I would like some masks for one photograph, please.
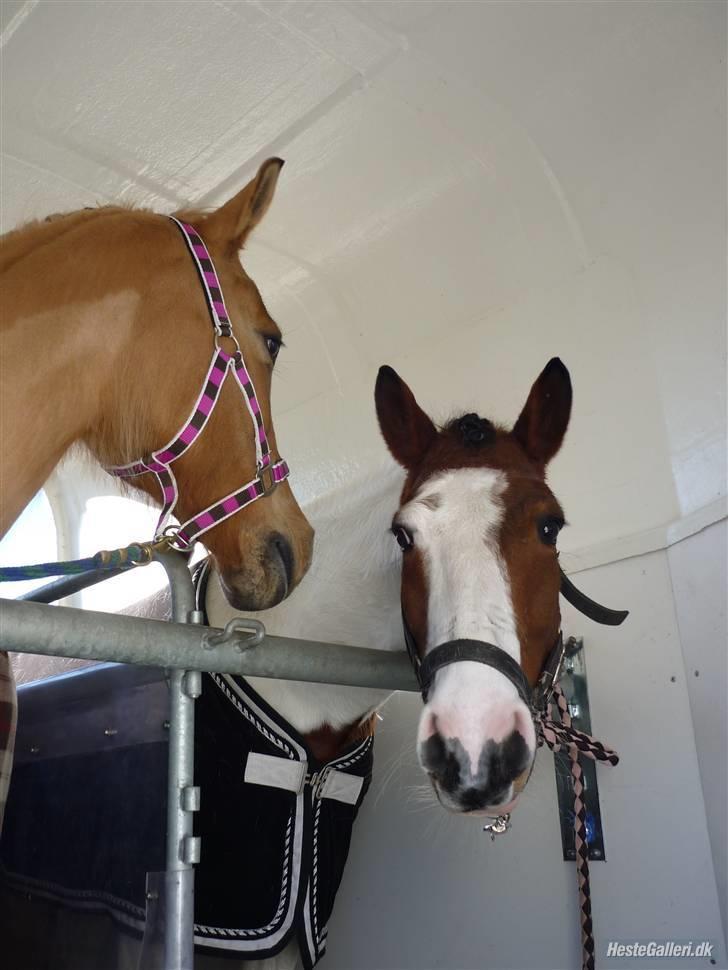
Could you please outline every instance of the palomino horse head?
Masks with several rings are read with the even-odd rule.
[[[61,453],[75,441],[82,440],[104,466],[119,466],[149,455],[169,442],[188,418],[202,388],[216,341],[200,272],[178,226],[170,218],[150,212],[110,206],[58,216],[9,234],[4,241],[4,264],[10,302],[26,326],[9,333],[8,340],[20,368],[29,357],[49,369],[41,378],[47,419],[41,431]],[[246,187],[215,211],[176,213],[180,221],[191,225],[206,246],[216,270],[234,336],[255,389],[273,463],[279,458],[271,415],[270,395],[272,375],[282,336],[239,258],[240,249],[269,208],[283,162],[270,158]],[[229,601],[237,608],[258,610],[274,606],[297,584],[309,566],[314,535],[285,480],[269,494],[211,528],[204,540],[217,563]],[[205,428],[173,466],[179,492],[175,514],[182,523],[235,491],[256,477],[256,438],[248,406],[235,379],[226,380]],[[160,484],[149,472],[130,481],[158,501]],[[59,457],[39,444],[46,466],[28,487],[38,488]],[[235,342],[225,335],[217,337],[219,347],[232,356]],[[28,380],[18,380],[18,394],[24,393]],[[13,334],[18,333],[18,348],[12,346]]]
[[[410,389],[390,367],[380,369],[375,394],[380,428],[393,457],[408,471],[400,505],[391,526],[402,551],[402,604],[404,621],[422,658],[439,645],[461,639],[490,643],[502,649],[519,664],[533,688],[560,630],[559,590],[560,582],[556,540],[565,518],[545,479],[546,465],[559,450],[569,422],[572,394],[568,370],[554,357],[539,376],[514,427],[508,431],[470,413],[438,429],[418,405]],[[537,746],[531,712],[511,680],[496,668],[465,660],[436,670],[418,728],[418,756],[442,804],[452,811],[498,814],[510,811],[529,777]]]

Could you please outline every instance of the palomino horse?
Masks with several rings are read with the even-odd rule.
[[[554,358],[536,380],[516,424],[508,431],[470,413],[438,429],[420,408],[406,384],[388,366],[380,369],[375,396],[380,428],[390,451],[400,466],[312,504],[305,509],[317,531],[317,555],[303,587],[265,616],[266,629],[273,634],[402,650],[403,622],[420,656],[426,657],[442,644],[454,641],[484,641],[497,646],[521,667],[533,687],[560,632],[559,571],[556,543],[565,516],[545,481],[546,466],[560,448],[569,421],[572,395],[568,370]],[[537,749],[531,711],[511,678],[492,666],[464,660],[437,669],[430,684],[417,735],[419,760],[444,808],[460,814],[498,815],[512,810],[528,779]],[[388,699],[385,691],[252,679],[255,692],[302,734],[319,761],[329,761],[373,728],[373,713]],[[205,602],[210,625],[222,626],[235,616],[213,572],[207,586]],[[269,964],[279,970],[297,966],[298,944],[294,942]],[[200,968],[218,966],[201,956]]]
[[[70,213],[30,224],[3,236],[0,257],[3,293],[0,398],[0,536],[5,533],[72,444],[82,443],[99,462],[125,477],[140,456],[151,456],[130,481],[155,499],[162,484],[166,510],[176,497],[175,515],[196,524],[196,535],[214,525],[205,541],[216,563],[229,603],[240,609],[265,609],[281,601],[299,583],[311,560],[313,533],[285,480],[285,463],[279,462],[269,405],[272,373],[282,336],[237,256],[248,236],[264,216],[273,197],[282,162],[272,158],[262,165],[254,180],[215,212],[178,212],[176,220],[149,212],[109,206]],[[0,744],[11,731],[14,697],[7,654],[0,655]],[[11,738],[6,739],[6,764],[0,763],[0,822],[8,778]],[[266,501],[236,500],[242,481],[247,481]],[[178,429],[195,401],[195,408],[181,434]]]

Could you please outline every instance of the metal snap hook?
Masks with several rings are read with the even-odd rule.
[[[189,552],[189,545],[180,536],[180,530],[177,526],[171,525],[167,525],[164,530],[156,535],[151,545],[153,551],[163,552],[170,549],[179,552]]]
[[[504,834],[512,827],[510,819],[510,814],[504,814],[497,817],[483,827],[483,832],[490,832],[491,837],[491,841],[495,841],[496,835],[500,835]]]

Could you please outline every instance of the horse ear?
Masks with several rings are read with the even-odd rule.
[[[219,208],[205,217],[200,224],[200,232],[204,240],[219,244],[230,255],[235,255],[243,246],[250,233],[259,223],[267,211],[273,198],[279,175],[284,161],[278,158],[270,158],[261,165],[255,178],[233,197]]]
[[[560,359],[555,357],[550,360],[531,388],[527,401],[512,431],[512,435],[517,439],[532,460],[545,466],[560,449],[569,422],[572,402],[572,388],[569,372]]]
[[[419,406],[408,386],[390,366],[382,366],[378,373],[375,389],[375,400],[377,415],[381,432],[392,455],[399,464],[409,470],[415,467],[422,459],[437,436],[437,431],[432,421]]]

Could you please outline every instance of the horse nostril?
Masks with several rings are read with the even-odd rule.
[[[530,765],[532,757],[526,742],[522,735],[514,730],[504,742],[489,741],[485,745],[480,757],[478,777],[481,781],[481,786],[488,797],[488,804],[496,804],[503,793],[508,791],[511,785]]]
[[[288,540],[279,533],[274,533],[269,537],[268,546],[271,554],[278,555],[283,565],[285,572],[288,585],[290,587],[293,581],[294,567],[294,558],[292,549]]]
[[[425,771],[445,790],[452,791],[459,786],[461,774],[461,754],[459,742],[455,739],[444,739],[440,734],[436,733],[420,744],[420,760]]]

